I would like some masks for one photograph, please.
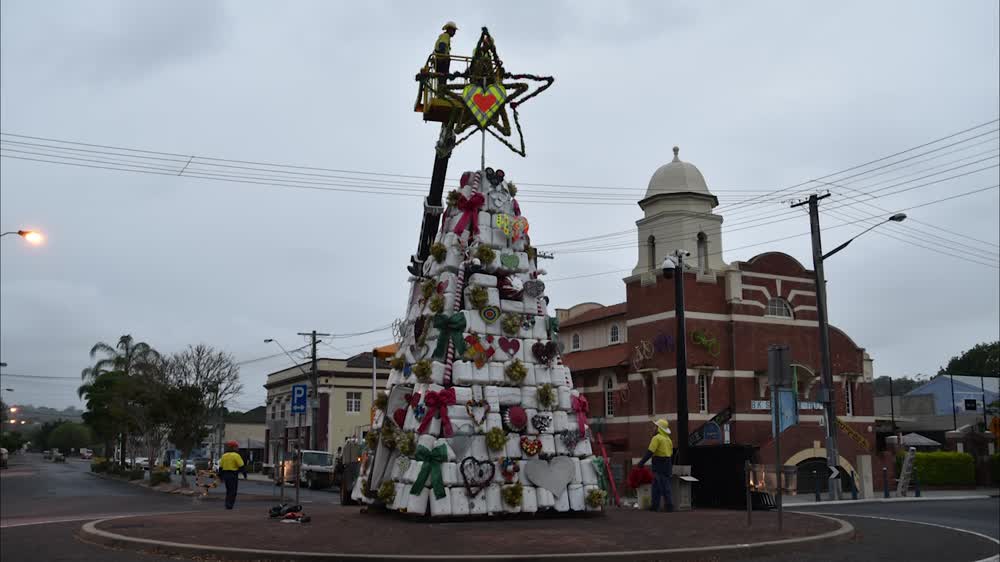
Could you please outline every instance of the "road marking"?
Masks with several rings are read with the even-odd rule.
[[[124,514],[114,513],[78,515],[49,518],[25,518],[0,520],[0,528],[9,528],[70,522],[87,521],[120,517],[157,515],[178,514],[198,512],[202,510],[188,510],[184,511],[164,512],[140,512]]]
[[[1000,540],[971,530],[954,527],[936,523],[871,515],[822,512],[813,512],[791,511],[799,514],[812,513],[823,515],[866,518],[931,526],[973,535],[994,543],[1000,546]],[[974,561],[975,562],[989,562],[1000,561],[1000,554]]]

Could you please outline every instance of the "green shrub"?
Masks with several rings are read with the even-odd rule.
[[[975,463],[973,458],[970,454],[957,452],[939,451],[940,452],[915,453],[915,464],[918,474],[919,482],[923,485],[975,485]]]
[[[168,483],[172,480],[170,474],[168,470],[153,470],[150,475],[150,485],[155,486],[161,483]]]
[[[125,475],[130,481],[135,480],[139,480],[144,479],[145,475],[145,471],[142,469],[132,469],[126,471]]]
[[[994,453],[990,458],[990,473],[993,485],[1000,485],[1000,453]]]
[[[99,473],[105,473],[109,472],[110,467],[111,463],[108,459],[100,457],[95,457],[92,461],[90,466],[92,472]]]

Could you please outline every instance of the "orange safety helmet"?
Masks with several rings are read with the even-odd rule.
[[[236,440],[232,440],[225,443],[226,448],[235,450],[239,449],[239,444]]]

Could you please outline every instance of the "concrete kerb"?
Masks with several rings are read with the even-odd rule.
[[[845,500],[825,501],[815,502],[811,501],[784,503],[784,507],[788,509],[802,509],[812,507],[820,507],[832,505],[849,505],[875,503],[920,502],[988,499],[995,496],[988,494],[970,494],[969,495],[918,497],[873,498],[854,500]]]
[[[799,546],[809,547],[848,540],[854,536],[855,529],[850,522],[834,517],[809,513],[801,514],[833,521],[839,525],[837,529],[812,536],[751,543],[665,549],[606,552],[583,552],[559,554],[517,554],[495,555],[469,554],[450,555],[368,554],[323,552],[283,551],[218,546],[155,540],[129,537],[97,528],[101,523],[126,517],[113,517],[88,522],[81,527],[81,535],[85,541],[109,547],[174,556],[212,556],[227,560],[262,560],[283,561],[287,560],[332,561],[406,560],[464,560],[472,558],[479,560],[516,560],[521,561],[544,560],[610,559],[633,560],[647,559],[656,560],[687,560],[693,555],[702,556],[740,554],[760,555],[784,552]]]

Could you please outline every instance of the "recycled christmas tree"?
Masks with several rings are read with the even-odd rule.
[[[460,188],[448,194],[432,244],[411,269],[409,301],[405,319],[398,324],[398,352],[367,438],[369,451],[352,494],[354,500],[420,516],[470,516],[555,510],[560,512],[601,510],[606,497],[604,464],[593,456],[587,424],[588,402],[574,389],[570,371],[562,363],[557,339],[558,321],[548,316],[544,282],[529,237],[529,223],[516,200],[517,188],[503,173],[484,167],[461,175]],[[433,59],[416,78],[421,84],[417,105],[426,120],[443,122],[434,173],[443,186],[443,174],[436,173],[443,159],[445,168],[452,149],[477,131],[488,132],[517,154],[525,155],[517,106],[551,85],[552,78],[506,73],[485,27],[467,69],[447,75],[431,71]],[[506,109],[510,108],[521,144],[514,146],[504,138],[513,135]],[[437,215],[428,207],[423,225],[436,224]],[[521,79],[543,83],[535,91]],[[432,230],[421,234],[422,243],[430,242]],[[473,131],[459,139],[456,135],[469,128]]]

